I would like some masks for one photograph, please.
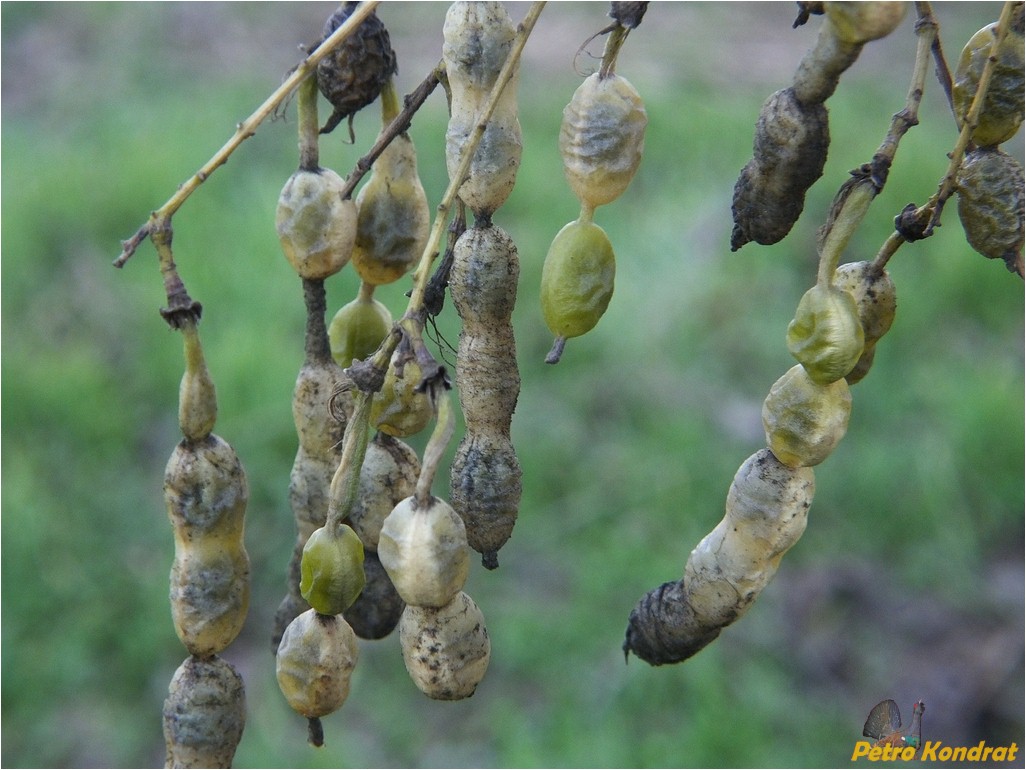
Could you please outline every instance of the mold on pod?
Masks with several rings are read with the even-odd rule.
[[[762,419],[768,446],[778,460],[791,467],[808,467],[817,465],[826,459],[843,437],[848,425],[852,401],[847,382],[841,379],[827,385],[817,384],[809,376],[801,364],[794,366],[772,386],[762,407]]]
[[[469,573],[469,552],[465,527],[463,521],[446,501],[432,497],[427,507],[420,504],[414,495],[400,502],[386,518],[381,529],[378,547],[378,556],[397,591],[406,603],[424,607],[441,607],[449,603],[462,589]]]
[[[356,360],[363,360],[375,352],[391,329],[393,321],[390,311],[384,304],[361,291],[360,296],[340,308],[333,317],[328,329],[332,357],[340,367],[346,368]]]
[[[194,655],[204,657],[219,653],[228,647],[241,631],[248,611],[250,595],[250,560],[240,540],[234,538],[208,537],[188,543],[176,536],[176,553],[170,576],[170,599],[175,630],[183,645]]]
[[[350,260],[355,242],[357,219],[356,204],[351,200],[340,197],[344,182],[338,174],[328,168],[314,171],[300,169],[292,174],[281,191],[276,212],[276,227],[282,249],[287,259],[302,279],[324,279],[340,271]]]
[[[861,2],[823,2],[823,9],[838,38],[847,43],[860,44],[883,38],[895,30],[905,17],[908,3],[870,0]]]
[[[460,592],[448,605],[437,609],[407,605],[399,622],[400,643],[403,657],[408,672],[416,686],[428,697],[441,700],[458,700],[472,696],[485,675],[490,658],[490,642],[483,615],[474,601],[465,592]]]
[[[864,345],[863,352],[855,366],[845,377],[850,386],[858,382],[868,373],[875,355],[876,342],[885,335],[892,325],[896,311],[896,286],[886,270],[875,270],[871,262],[863,262],[840,265],[835,272],[833,283],[835,287],[852,295],[856,304],[859,320],[864,332]]]
[[[792,468],[780,462],[768,448],[749,457],[736,473],[728,493],[724,518],[692,551],[680,581],[663,584],[642,597],[630,615],[623,649],[626,655],[631,652],[652,665],[678,663],[692,656],[714,640],[723,628],[743,615],[771,580],[784,553],[795,544],[804,531],[815,488],[812,468]]]
[[[216,656],[204,658],[190,656],[179,667],[172,678],[163,708],[163,731],[166,748],[166,768],[230,768],[245,726],[246,706],[243,680],[230,663]]]
[[[168,514],[175,531],[189,544],[205,536],[242,537],[245,510],[248,497],[248,487],[244,470],[236,454],[230,445],[216,434],[210,434],[200,442],[181,441],[174,450],[165,469],[164,490]]]
[[[372,427],[391,436],[404,438],[417,434],[427,426],[433,415],[433,409],[428,394],[417,390],[422,378],[421,366],[413,359],[406,361],[403,367],[401,376],[396,370],[398,359],[398,349],[387,371],[382,389],[374,394],[370,410],[370,423]]]
[[[631,83],[614,72],[604,77],[596,72],[583,81],[564,110],[559,139],[559,144],[565,176],[573,192],[585,207],[590,210],[613,201],[626,190],[639,167],[644,147],[644,135],[648,119],[640,95]]]
[[[604,231],[592,222],[579,219],[561,228],[551,244],[543,266],[540,292],[543,317],[550,331],[558,338],[566,339],[579,336],[594,328],[607,308],[613,292],[615,276],[615,257],[612,245]]]
[[[858,310],[852,295],[836,287],[817,284],[803,295],[787,330],[787,343],[789,351],[805,368],[812,380],[821,384],[828,384],[844,377],[852,370],[862,354],[864,346],[864,332],[858,316]]]
[[[341,616],[321,615],[311,608],[298,616],[286,628],[276,654],[276,676],[281,690],[291,708],[304,717],[314,720],[333,712],[342,706],[349,694],[351,676],[357,662],[359,653],[357,639],[351,627]]]
[[[376,553],[368,550],[365,554],[364,569],[366,576],[366,585],[354,603],[344,611],[343,616],[359,638],[371,640],[384,638],[394,630],[406,605],[398,593],[380,562]]]
[[[375,100],[390,77],[397,72],[397,62],[387,29],[373,11],[361,23],[357,30],[317,65],[317,80],[320,91],[335,109],[320,133],[329,134],[339,123]],[[322,42],[338,29],[352,14],[359,2],[346,2],[331,15],[324,26]]]
[[[1023,10],[1020,6],[1000,47],[994,54],[995,64],[976,127],[971,137],[976,144],[984,147],[997,145],[1012,138],[1017,132],[1024,118],[1024,21]],[[964,47],[953,75],[952,102],[958,124],[961,128],[974,100],[980,78],[996,37],[997,22],[986,26],[973,35]]]
[[[381,528],[385,519],[402,500],[413,495],[421,466],[417,453],[405,442],[379,431],[368,444],[361,469],[357,493],[347,520],[368,550],[377,551]]]
[[[731,237],[731,250],[735,251],[751,241],[766,245],[776,243],[786,236],[802,212],[806,192],[821,175],[826,159],[829,142],[828,114],[825,106],[820,103],[805,104],[798,100],[791,87],[772,94],[763,105],[757,124],[753,146],[753,157],[743,169],[735,185],[732,206],[734,225]]]
[[[990,259],[1002,258],[1010,271],[1023,275],[1024,213],[1024,184],[1023,169],[1016,160],[997,148],[976,148],[966,154],[957,176],[958,213],[968,242],[975,251]]]
[[[325,525],[311,534],[305,545],[301,565],[301,579],[300,588],[302,596],[313,609],[324,615],[338,615],[353,604],[365,586],[366,579],[363,567],[364,559],[363,544],[350,526],[343,524],[333,533]]]
[[[487,98],[510,51],[515,35],[515,28],[502,2],[466,2],[461,0],[450,4],[443,25],[443,57],[452,87],[460,91],[461,98],[466,94],[475,102],[482,101]]]

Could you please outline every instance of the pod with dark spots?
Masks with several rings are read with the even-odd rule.
[[[958,213],[968,242],[975,251],[990,259],[1003,258],[1009,270],[1023,275],[1024,213],[1024,196],[1023,169],[1016,160],[997,148],[978,148],[966,154],[957,177]]]
[[[801,103],[792,89],[788,88],[774,93],[763,105],[756,127],[752,158],[744,168],[735,186],[732,205],[734,224],[731,240],[732,251],[751,241],[766,245],[778,242],[787,235],[803,210],[805,193],[821,175],[826,159],[829,142],[828,114],[822,103]]]
[[[166,748],[165,766],[169,768],[230,768],[244,730],[246,718],[246,704],[243,680],[231,664],[215,655],[210,657],[190,656],[179,666],[171,680],[168,694],[163,706],[163,731]]]
[[[407,605],[399,622],[400,644],[407,671],[418,688],[430,698],[442,700],[458,700],[472,696],[485,675],[490,659],[490,641],[483,615],[474,601],[465,592],[460,592],[443,608],[430,608]]]
[[[301,565],[301,579],[300,588],[302,596],[313,609],[324,615],[338,615],[353,604],[365,586],[366,580],[363,567],[364,559],[363,544],[350,526],[344,524],[333,531],[326,526],[318,529],[311,534],[305,545]]]
[[[1011,139],[1017,132],[1024,118],[1024,45],[1023,10],[1020,6],[999,49],[992,52],[993,43],[996,39],[997,22],[987,25],[972,36],[963,49],[953,75],[951,98],[958,125],[962,126],[974,100],[984,66],[992,54],[995,62],[983,104],[978,116],[977,125],[970,136],[974,142],[983,147],[994,146]]]
[[[772,386],[763,404],[762,419],[768,446],[778,460],[783,464],[794,467],[811,467],[825,460],[841,440],[846,432],[851,410],[851,397],[847,382],[843,378],[826,385],[814,382],[808,375],[804,367],[799,364],[794,366]]]
[[[804,367],[814,382],[828,384],[844,377],[854,368],[864,348],[864,331],[859,320],[857,307],[851,294],[835,287],[818,284],[804,294],[787,329],[787,343],[789,351]]]
[[[387,307],[372,296],[361,292],[360,296],[340,308],[333,317],[328,329],[331,350],[333,358],[340,367],[348,367],[356,360],[363,360],[376,351],[391,329],[393,322],[391,314]]]
[[[871,262],[858,262],[840,265],[835,272],[833,283],[835,287],[852,295],[856,304],[859,320],[864,332],[864,345],[863,352],[855,366],[845,377],[849,385],[857,383],[868,373],[875,355],[876,342],[885,335],[892,325],[896,311],[896,287],[887,270],[875,270]]]
[[[349,513],[348,521],[368,550],[377,551],[382,523],[397,504],[413,494],[421,466],[417,453],[406,443],[385,433],[378,432],[368,444],[360,473],[359,485],[355,499]]]
[[[306,170],[300,169],[293,173],[281,191],[276,210],[276,228],[282,249],[287,259],[302,279],[324,279],[340,271],[350,260],[355,242],[357,219],[356,204],[351,200],[340,197],[344,182],[338,174],[329,169]]]
[[[389,367],[381,390],[373,395],[370,414],[370,423],[373,428],[394,437],[404,438],[417,434],[427,426],[433,416],[433,410],[428,393],[418,390],[422,377],[421,367],[413,358],[404,363],[401,375],[396,369],[397,355],[393,355],[392,363]]]
[[[374,551],[366,550],[364,561],[364,570],[366,577],[366,585],[354,603],[343,612],[343,616],[359,638],[371,640],[384,638],[394,630],[406,605],[396,590]]]

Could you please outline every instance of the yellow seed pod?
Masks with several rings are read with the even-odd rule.
[[[588,210],[612,202],[626,190],[640,164],[643,151],[647,115],[640,96],[632,84],[614,72],[604,77],[595,72],[581,83],[563,112],[559,143],[566,178],[574,193]]]
[[[966,154],[957,177],[958,211],[968,243],[976,251],[986,258],[1002,258],[1010,270],[1021,273],[1024,236],[1024,198],[1023,169],[1014,158],[996,148],[978,148]]]
[[[362,360],[375,352],[391,329],[393,321],[391,314],[386,306],[371,296],[365,296],[361,295],[338,310],[334,316],[328,328],[329,341],[333,358],[343,368],[349,367],[356,360]]]
[[[276,212],[276,227],[284,255],[302,279],[323,279],[340,271],[350,260],[355,242],[357,223],[357,207],[351,199],[342,200],[341,193],[345,181],[331,169],[306,170],[300,169],[292,174],[281,191]]]
[[[365,586],[366,580],[363,566],[364,558],[363,544],[350,526],[343,524],[334,533],[326,526],[315,530],[305,544],[302,557],[300,590],[303,597],[314,610],[325,615],[338,615],[354,603]]]
[[[570,338],[582,335],[593,328],[606,310],[613,293],[615,274],[615,257],[612,245],[603,229],[589,221],[578,219],[562,228],[551,244],[543,266],[541,284],[541,301],[543,316],[548,328],[558,338]]]
[[[293,390],[292,411],[300,447],[317,460],[337,460],[336,449],[344,434],[345,424],[331,418],[328,411],[328,403],[334,390],[345,379],[340,367],[330,360],[306,361],[299,371]]]
[[[368,444],[361,469],[357,494],[349,513],[348,521],[368,550],[377,551],[382,523],[397,504],[414,493],[421,466],[417,453],[405,442],[379,431]]]
[[[787,345],[791,353],[806,369],[815,382],[827,384],[842,378],[852,370],[862,353],[864,346],[864,335],[854,298],[847,292],[834,287],[817,284],[803,295],[787,331]]]
[[[892,325],[896,311],[896,286],[886,270],[874,271],[872,263],[863,261],[839,266],[834,275],[834,286],[852,295],[856,304],[859,319],[864,331],[864,350],[855,366],[845,377],[850,386],[862,380],[871,368],[877,341],[885,335]]]
[[[182,433],[188,439],[197,441],[209,435],[216,423],[217,411],[216,390],[206,365],[201,344],[195,322],[182,326],[186,366],[179,388],[179,422]]]
[[[427,426],[433,415],[433,409],[427,394],[416,390],[422,378],[421,368],[413,359],[404,364],[402,376],[398,375],[395,368],[396,357],[394,357],[386,375],[382,389],[373,396],[370,412],[370,422],[375,429],[395,437],[404,438],[417,434]]]
[[[378,556],[399,594],[406,603],[424,607],[441,607],[449,603],[462,589],[469,573],[469,552],[464,522],[445,501],[432,497],[427,507],[418,503],[416,497],[412,496],[400,502],[384,520],[378,543]]]
[[[279,686],[288,703],[296,712],[309,719],[315,719],[333,712],[342,706],[349,694],[351,676],[359,655],[357,639],[352,629],[341,616],[323,615],[311,609],[297,616],[285,630],[276,654],[276,675]]]
[[[166,747],[166,768],[230,768],[244,729],[246,717],[246,704],[243,680],[230,663],[216,656],[200,658],[191,656],[181,664],[172,678],[163,708],[163,731]]]
[[[490,660],[490,642],[483,615],[474,601],[463,591],[445,606],[438,609],[408,605],[403,612],[399,625],[401,651],[408,672],[415,685],[428,697],[441,700],[457,700],[470,697],[484,677]]]
[[[1023,120],[1024,106],[1024,51],[1023,16],[1020,8],[1017,26],[1013,23],[1000,48],[994,52],[995,63],[976,128],[972,134],[972,141],[981,146],[993,146],[1008,140],[1017,132]],[[991,52],[997,26],[996,22],[986,26],[973,35],[964,47],[953,75],[952,102],[960,129],[972,104],[984,66]]]
[[[869,0],[860,2],[823,2],[823,9],[837,37],[845,43],[861,44],[887,36],[896,29],[906,15],[907,3]]]
[[[771,388],[763,404],[762,419],[768,446],[778,460],[791,467],[810,467],[821,463],[834,449],[846,432],[851,410],[851,397],[847,382],[843,378],[827,385],[818,384],[809,377],[803,366],[796,365],[781,377]]]
[[[430,222],[429,205],[417,171],[416,150],[410,137],[404,133],[395,137],[373,164],[371,176],[358,195],[356,201],[358,209],[356,237],[352,258],[353,267],[364,282],[375,286],[394,282],[405,274],[419,261],[428,237]]]

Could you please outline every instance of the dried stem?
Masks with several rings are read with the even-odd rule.
[[[315,71],[317,64],[349,36],[376,7],[381,0],[365,0],[335,32],[325,40],[299,64],[278,88],[246,119],[239,123],[234,134],[228,141],[207,163],[179,188],[168,201],[151,215],[149,221],[130,238],[122,243],[123,251],[113,263],[115,267],[122,267],[134,253],[139,244],[160,226],[161,220],[169,220],[191,194],[219,167],[224,164],[243,141],[253,136],[261,123],[274,112],[299,84]]]

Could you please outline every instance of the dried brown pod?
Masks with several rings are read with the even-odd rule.
[[[1015,159],[997,148],[977,148],[966,154],[957,177],[958,212],[967,240],[974,250],[990,259],[1002,258],[1010,271],[1023,276],[1024,211],[1024,180],[1023,169]]]
[[[353,604],[343,612],[343,618],[349,623],[357,637],[370,640],[385,638],[395,629],[406,605],[399,595],[375,552],[366,550],[363,565],[366,577],[366,583],[363,590]]]
[[[751,241],[766,245],[778,242],[788,233],[802,211],[806,192],[821,175],[826,160],[829,143],[828,113],[824,104],[801,104],[790,87],[772,94],[763,105],[757,124],[753,146],[753,157],[743,169],[735,186],[732,207],[734,225],[731,237],[731,250],[735,251]]]
[[[388,79],[397,72],[397,58],[391,46],[388,31],[373,11],[360,25],[357,30],[318,64],[317,71],[318,87],[326,99],[332,104],[334,111],[321,130],[322,134],[330,133],[343,119],[350,118],[350,132],[352,115],[375,100]],[[330,16],[324,27],[322,41],[326,39],[346,21],[360,3],[347,1]]]

